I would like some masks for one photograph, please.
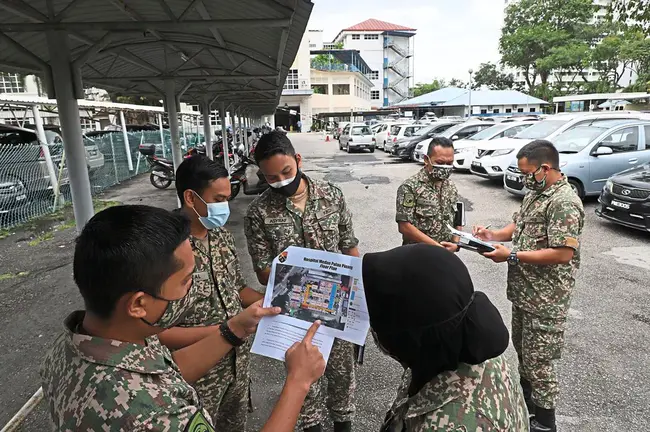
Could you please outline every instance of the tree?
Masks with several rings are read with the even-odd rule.
[[[507,74],[497,69],[495,64],[489,62],[487,63],[482,63],[474,75],[472,85],[472,89],[479,89],[483,87],[493,90],[504,90],[513,88],[514,84],[514,76],[511,74]]]
[[[449,83],[449,87],[453,87],[464,88],[468,87],[468,84],[461,80],[456,78],[452,78]]]
[[[596,10],[592,0],[522,0],[511,5],[507,9],[499,45],[502,61],[505,65],[521,69],[529,90],[532,91],[539,76],[542,85],[546,86],[554,67],[563,68],[567,65],[558,64],[559,57],[548,59],[561,47],[576,45],[580,43],[589,45],[593,43],[594,32],[590,23]]]
[[[650,0],[614,0],[610,5],[608,17],[610,21],[629,22],[638,30],[642,31],[646,35],[650,35]]]
[[[616,90],[620,87],[619,83],[621,79],[629,70],[641,75],[650,72],[650,41],[639,31],[630,28],[623,24],[613,25],[611,31],[593,49],[591,55],[592,66],[600,73],[600,81],[607,85],[609,90]]]
[[[441,79],[434,79],[432,82],[427,84],[423,83],[417,83],[411,90],[413,97],[415,97],[432,92],[438,90],[447,86],[445,80]]]

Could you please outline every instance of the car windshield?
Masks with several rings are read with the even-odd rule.
[[[485,140],[491,138],[493,135],[503,131],[513,126],[511,125],[496,125],[483,130],[470,137],[466,139],[471,140]]]
[[[370,130],[367,126],[356,126],[352,128],[351,136],[352,135],[371,135]]]
[[[453,137],[455,134],[468,126],[468,124],[464,123],[462,123],[451,127],[443,132],[441,135],[442,136],[449,138]]]
[[[579,126],[569,130],[559,135],[552,140],[559,153],[577,153],[583,149],[597,137],[607,130],[607,127],[600,127],[593,125],[589,126]]]
[[[557,130],[564,125],[570,121],[568,120],[558,120],[556,119],[552,120],[548,119],[550,120],[545,120],[533,125],[514,136],[513,138],[522,139],[541,139],[546,138]]]
[[[434,125],[432,125],[430,126],[424,127],[417,130],[413,135],[416,136],[420,136],[425,135],[432,131],[435,127],[439,127],[439,124],[438,126]]]

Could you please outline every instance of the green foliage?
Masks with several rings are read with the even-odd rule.
[[[450,87],[467,88],[468,86],[468,84],[461,80],[456,78],[452,78],[449,82],[448,86]]]
[[[581,61],[578,53],[583,52],[593,43],[597,33],[590,23],[596,9],[591,0],[522,0],[507,7],[499,48],[503,64],[522,70],[529,90],[533,90],[539,76],[542,85],[546,86],[549,77],[553,70],[557,68],[578,70],[578,65]]]
[[[479,89],[483,87],[493,90],[499,90],[512,89],[514,85],[514,76],[511,74],[507,74],[497,69],[497,65],[487,62],[489,63],[482,63],[473,76],[472,89]]]
[[[444,79],[435,79],[430,83],[417,83],[414,88],[411,89],[411,92],[414,98],[415,97],[432,92],[438,90],[447,86],[447,85]]]
[[[609,11],[609,17],[610,21],[628,22],[636,29],[640,31],[648,37],[650,34],[650,1],[646,0],[614,0],[611,5]]]

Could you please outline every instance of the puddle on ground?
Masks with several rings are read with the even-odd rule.
[[[359,181],[363,184],[367,185],[374,184],[388,184],[390,183],[390,179],[388,177],[384,176],[366,176],[359,179]]]
[[[645,269],[650,271],[650,247],[642,246],[638,247],[617,247],[613,248],[609,251],[603,253],[606,255],[612,256],[618,263],[625,264]]]
[[[334,183],[344,183],[353,181],[358,180],[351,175],[350,171],[344,170],[333,170],[328,173],[324,176],[324,180]]]

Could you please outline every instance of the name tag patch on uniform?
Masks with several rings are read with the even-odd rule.
[[[287,216],[282,216],[284,217],[269,217],[264,219],[265,226],[266,225],[274,225],[287,224],[291,224],[291,218]]]
[[[335,208],[328,208],[317,212],[316,215],[316,216],[318,220],[321,220],[335,213],[336,213],[337,209]]]
[[[206,281],[209,279],[209,275],[208,272],[204,271],[205,272],[194,272],[192,276],[194,281],[203,282],[201,281]]]

